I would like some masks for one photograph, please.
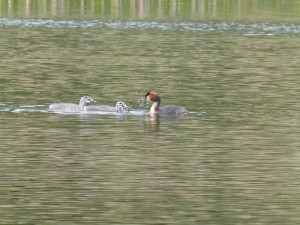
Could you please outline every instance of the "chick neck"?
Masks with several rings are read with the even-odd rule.
[[[82,111],[84,109],[85,105],[85,101],[80,101],[79,105]]]

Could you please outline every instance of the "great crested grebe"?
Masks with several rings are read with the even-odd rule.
[[[161,99],[157,92],[152,91],[148,91],[150,92],[147,92],[144,98],[144,99],[140,105],[141,106],[142,106],[149,102],[153,102],[153,104],[150,110],[150,113],[154,113],[164,115],[180,115],[190,113],[183,107],[174,105],[170,105],[160,106]]]
[[[69,103],[54,103],[49,106],[49,110],[54,111],[59,111],[76,112],[85,110],[86,105],[85,104],[97,102],[90,97],[88,96],[84,96],[80,98],[79,104]]]
[[[86,106],[84,110],[87,111],[93,111],[110,112],[129,112],[131,110],[124,102],[120,101],[118,101],[115,106],[116,107],[113,107],[105,105],[96,105]]]

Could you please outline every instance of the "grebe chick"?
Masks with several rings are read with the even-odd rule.
[[[153,102],[153,104],[150,110],[150,113],[155,114],[153,113],[164,115],[180,115],[190,113],[184,107],[173,105],[160,106],[161,99],[157,92],[152,91],[148,91],[150,92],[147,92],[144,98],[144,99],[140,105],[141,106],[142,106],[149,102]]]
[[[118,101],[115,106],[116,107],[113,107],[105,105],[96,105],[86,106],[84,110],[87,111],[93,111],[110,112],[128,112],[132,110],[123,102],[122,101]]]
[[[88,96],[84,96],[80,99],[79,104],[69,103],[54,103],[49,106],[49,110],[54,111],[61,111],[72,112],[76,112],[84,110],[86,106],[86,104],[95,102],[97,102],[90,97]]]

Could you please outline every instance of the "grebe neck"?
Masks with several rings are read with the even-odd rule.
[[[160,98],[161,97],[157,96],[156,101],[155,100],[151,107],[150,112],[151,113],[157,113],[160,105]]]

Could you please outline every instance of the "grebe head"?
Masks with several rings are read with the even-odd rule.
[[[84,106],[85,104],[97,102],[90,97],[88,96],[83,96],[80,100],[79,104],[80,106]]]
[[[160,97],[157,92],[153,91],[150,91],[145,94],[147,95],[145,95],[143,100],[140,104],[140,106],[144,106],[147,103],[151,102],[155,102],[160,103]]]
[[[120,101],[117,102],[115,108],[116,106],[116,111],[119,112],[129,112],[130,110],[130,109],[124,102]]]

